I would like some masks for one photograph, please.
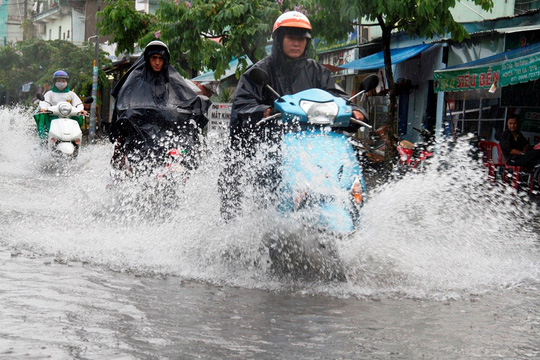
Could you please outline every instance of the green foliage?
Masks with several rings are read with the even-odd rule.
[[[134,51],[132,46],[135,42],[142,48],[149,42],[158,38],[169,46],[173,65],[179,70],[213,70],[217,79],[224,73],[232,59],[246,55],[254,62],[266,56],[265,48],[271,36],[274,21],[286,10],[297,10],[306,14],[312,21],[314,35],[331,40],[340,39],[352,29],[352,23],[340,19],[338,15],[328,17],[318,16],[320,9],[316,0],[194,0],[190,1],[176,0],[168,0],[162,1],[156,15],[149,20],[142,18],[142,14],[136,12],[127,0],[111,2],[100,14],[101,34],[113,35],[115,40],[119,45],[119,51]],[[118,19],[120,13],[122,18],[131,19],[130,23],[140,24],[133,28],[121,26]],[[246,60],[242,60],[237,75],[241,74],[246,68]]]
[[[332,16],[336,13],[340,14],[341,19],[345,19],[351,22],[355,22],[362,18],[371,23],[376,21],[382,28],[392,30],[396,29],[406,31],[411,37],[423,37],[430,38],[436,35],[444,35],[450,33],[453,39],[461,41],[468,36],[464,28],[454,20],[450,10],[455,7],[457,0],[374,0],[367,1],[362,0],[319,0],[326,16]],[[476,5],[480,5],[483,10],[489,11],[493,6],[493,0],[473,0]]]
[[[155,17],[151,14],[147,14],[136,11],[134,5],[134,1],[124,0],[110,0],[102,11],[97,13],[98,20],[97,27],[98,25],[100,35],[113,35],[113,40],[118,46],[116,52],[117,55],[124,52],[133,53],[134,49],[134,45],[152,29],[152,25],[155,21]]]
[[[24,19],[22,22],[20,27],[22,28],[23,32],[23,39],[26,40],[30,39],[35,38],[37,33],[37,29],[32,20],[30,19]]]
[[[47,41],[39,39],[31,39],[26,41],[19,42],[14,45],[8,45],[0,48],[0,82],[16,99],[16,94],[20,91],[22,84],[32,82],[37,86],[52,83],[52,76],[54,72],[60,69],[67,71],[70,77],[69,87],[82,97],[91,95],[93,62],[95,55],[95,49],[93,44],[86,44],[82,47],[78,47],[69,42],[61,40]],[[107,82],[105,72],[99,71],[99,82],[102,84]],[[101,52],[99,61],[102,65],[111,62],[105,58],[105,53]],[[32,97],[36,94],[30,93],[28,97]]]

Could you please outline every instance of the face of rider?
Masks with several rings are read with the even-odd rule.
[[[149,61],[153,71],[155,72],[159,72],[162,70],[164,62],[164,57],[158,54],[152,54],[149,59]]]
[[[283,39],[283,51],[286,56],[292,59],[300,58],[304,52],[306,48],[307,44],[307,38],[302,36],[297,36],[285,35]]]
[[[65,79],[56,79],[55,84],[56,88],[60,90],[64,90],[67,86],[67,80]]]

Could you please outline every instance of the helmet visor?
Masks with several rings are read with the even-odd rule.
[[[293,37],[304,37],[308,39],[311,39],[311,31],[307,29],[303,28],[291,27],[282,27],[284,34],[285,35]]]

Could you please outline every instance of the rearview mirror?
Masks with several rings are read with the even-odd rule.
[[[94,100],[93,97],[89,96],[91,97],[87,97],[84,99],[84,103],[86,104],[90,104],[93,103]]]
[[[265,70],[262,69],[257,67],[255,67],[250,70],[249,75],[250,80],[261,86],[265,86],[268,82],[269,77]]]
[[[379,84],[379,78],[376,74],[371,74],[366,77],[362,82],[360,88],[361,86],[361,90],[368,91],[375,89]]]

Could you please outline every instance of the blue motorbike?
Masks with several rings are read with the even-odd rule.
[[[275,114],[259,121],[258,126],[268,121],[276,121],[284,128],[281,146],[281,187],[278,196],[278,209],[284,216],[296,219],[300,217],[302,222],[321,231],[339,234],[348,234],[354,231],[359,219],[359,211],[365,199],[366,189],[360,163],[348,136],[343,133],[345,129],[350,129],[351,123],[370,128],[369,124],[352,118],[353,109],[349,101],[323,90],[314,88],[291,95],[282,96],[268,85],[268,74],[260,68],[255,68],[250,71],[250,79],[260,85],[267,87],[277,98],[274,103]],[[353,98],[375,88],[379,82],[377,75],[370,75],[362,82],[362,91]]]

